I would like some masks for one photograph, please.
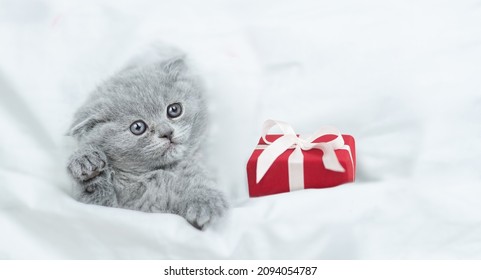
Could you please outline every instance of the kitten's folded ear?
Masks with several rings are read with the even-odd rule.
[[[91,131],[95,126],[101,123],[105,123],[107,121],[98,115],[78,115],[80,116],[76,116],[74,121],[67,133],[68,136],[80,137]]]
[[[162,70],[169,75],[170,79],[177,80],[179,76],[180,76],[188,71],[188,67],[186,62],[185,59],[185,55],[182,55],[175,57],[161,63]]]

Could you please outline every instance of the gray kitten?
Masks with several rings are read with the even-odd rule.
[[[88,100],[76,113],[70,134],[78,140],[79,149],[70,157],[67,170],[75,182],[77,199],[86,203],[151,212],[171,213],[180,215],[197,228],[202,228],[223,215],[229,206],[223,194],[214,188],[214,182],[207,177],[200,154],[200,147],[206,128],[207,111],[199,79],[191,72],[182,56],[163,61],[125,69],[106,81],[93,92]]]

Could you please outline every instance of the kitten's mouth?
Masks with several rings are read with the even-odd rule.
[[[179,141],[178,139],[162,138],[160,138],[149,148],[151,155],[158,160],[165,161],[169,161],[173,159],[173,158],[177,158],[181,153],[182,149],[182,145]]]
[[[164,151],[162,152],[161,156],[163,157],[165,156],[167,152],[171,151],[176,148],[177,143],[176,143],[171,140],[171,141],[166,144],[165,145]]]
[[[179,144],[178,138],[177,140],[174,136],[174,138],[169,139],[170,143],[173,144]]]

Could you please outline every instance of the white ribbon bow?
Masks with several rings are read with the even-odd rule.
[[[260,155],[257,160],[256,183],[259,183],[276,159],[283,153],[290,148],[294,148],[294,152],[290,156],[288,160],[289,178],[290,191],[304,188],[304,158],[302,150],[318,149],[323,151],[322,160],[326,169],[338,172],[345,172],[336,155],[335,150],[343,148],[350,152],[349,147],[345,147],[344,141],[338,129],[334,127],[328,126],[321,127],[316,133],[304,138],[298,137],[292,127],[285,122],[272,120],[266,120],[263,125],[262,138],[267,145],[265,149]],[[273,142],[267,141],[266,136],[270,129],[277,125],[281,130],[283,135]],[[323,135],[336,135],[336,138],[328,142],[314,143],[312,142]]]

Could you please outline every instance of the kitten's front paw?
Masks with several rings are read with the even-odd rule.
[[[219,218],[224,215],[228,208],[228,203],[226,199],[223,194],[219,191],[214,189],[206,189],[204,194],[203,192],[201,196],[193,198],[192,202],[188,205],[186,210],[185,219],[194,226],[199,229],[201,229],[208,224],[212,223]]]
[[[106,167],[107,161],[106,155],[101,151],[94,148],[88,148],[86,149],[80,150],[73,154],[70,159],[67,167],[69,172],[75,180],[81,182],[85,182],[94,178],[100,175],[104,171]]]

